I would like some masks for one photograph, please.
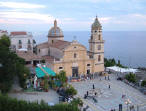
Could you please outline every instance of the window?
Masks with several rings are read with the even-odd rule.
[[[95,30],[95,34],[97,31],[98,30]]]
[[[74,58],[78,57],[77,56],[76,52],[75,54],[74,52]]]
[[[91,41],[93,38],[93,36],[91,36]]]
[[[19,40],[19,44],[22,44],[22,42],[23,41]]]
[[[40,54],[40,50],[39,48],[39,52]]]
[[[98,56],[98,61],[101,61],[101,55]]]
[[[32,45],[28,44],[28,50],[31,50],[31,46]]]
[[[90,66],[90,64],[87,64],[87,66]]]
[[[101,40],[101,35],[99,35],[98,40]]]
[[[73,47],[76,48],[76,46]]]
[[[22,45],[20,43],[18,47],[20,50],[22,47]]]
[[[50,57],[50,49],[48,49],[48,54]]]
[[[98,45],[98,50],[101,50],[101,45]]]
[[[64,68],[63,67],[59,67],[60,70]]]
[[[28,40],[28,44],[30,44],[31,43],[29,38]]]
[[[54,42],[52,39],[52,44]]]

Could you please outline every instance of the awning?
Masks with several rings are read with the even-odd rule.
[[[36,68],[35,68],[36,74],[38,78],[44,77],[46,74],[45,72],[47,72],[48,76],[55,76],[57,74],[54,71],[47,67],[42,67],[42,69],[38,67]],[[43,70],[45,70],[45,72]],[[44,69],[42,70],[42,69]]]

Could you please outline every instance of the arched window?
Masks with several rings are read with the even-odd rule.
[[[101,35],[99,35],[98,40],[101,40]]]
[[[50,49],[48,49],[48,54],[50,57]]]
[[[98,45],[98,50],[101,50],[101,45]]]
[[[98,61],[101,61],[101,55],[98,55]]]
[[[76,52],[75,54],[74,52],[74,58],[78,57],[77,56]]]

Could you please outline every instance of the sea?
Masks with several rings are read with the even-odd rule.
[[[104,46],[105,53],[105,57],[108,58],[113,58],[117,61],[118,60],[120,60],[121,64],[126,65],[124,66],[135,68],[142,67],[146,67],[146,31],[103,31],[103,38],[105,41],[105,48]],[[88,31],[64,31],[64,40],[69,41],[76,40],[80,43],[87,47],[88,50],[89,48],[89,46],[88,41],[90,37],[91,33]],[[48,40],[47,36],[48,32],[33,32],[34,39],[36,40],[37,44],[44,42]]]

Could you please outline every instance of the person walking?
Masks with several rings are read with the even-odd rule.
[[[109,90],[111,88],[109,84]]]
[[[94,83],[93,85],[93,89],[95,89]]]
[[[87,92],[87,97],[88,95],[88,90]]]

